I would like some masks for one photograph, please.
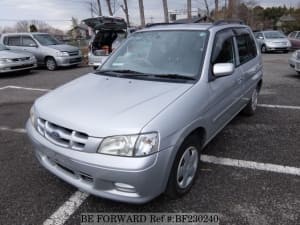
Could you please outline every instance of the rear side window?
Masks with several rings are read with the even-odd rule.
[[[10,36],[5,38],[7,38],[7,39],[5,44],[9,46],[20,46],[21,44],[21,40],[20,36]]]
[[[294,38],[295,38],[297,33],[296,32],[292,32],[289,36],[289,37]]]
[[[254,40],[251,35],[247,33],[243,33],[243,34],[236,36],[238,51],[240,64],[243,64],[256,57],[257,56],[257,52],[256,45]]]

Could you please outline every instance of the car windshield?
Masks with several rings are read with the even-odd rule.
[[[0,51],[9,50],[8,48],[1,44],[0,45]]]
[[[36,34],[34,35],[33,35],[36,40],[42,45],[46,46],[51,45],[57,45],[62,43],[56,39],[48,34]]]
[[[152,31],[138,32],[131,35],[102,66],[98,71],[98,73],[112,73],[121,75],[119,76],[126,75],[139,76],[140,79],[148,79],[152,77],[163,79],[165,78],[172,79],[195,79],[199,73],[206,46],[206,42],[208,35],[207,31],[182,31]]]
[[[265,38],[269,39],[284,38],[285,38],[284,34],[281,33],[277,31],[274,31],[270,32],[266,32],[265,34]]]

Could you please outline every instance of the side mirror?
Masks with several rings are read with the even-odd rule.
[[[231,75],[234,71],[234,64],[232,63],[218,63],[213,65],[213,73],[215,77],[219,77]]]
[[[30,42],[29,47],[36,47],[37,49],[38,45],[34,43],[31,43]]]

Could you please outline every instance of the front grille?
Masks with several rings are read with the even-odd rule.
[[[88,135],[84,133],[65,128],[50,122],[41,118],[38,118],[37,123],[37,128],[38,132],[51,142],[59,146],[76,150],[83,150],[86,144],[88,139]]]
[[[20,58],[15,58],[11,60],[14,62],[19,62],[26,61],[30,59],[30,57],[24,57]]]
[[[71,56],[75,56],[79,55],[79,51],[71,51],[73,52],[69,52],[67,53]]]
[[[69,62],[72,63],[77,63],[81,62],[81,58],[79,57],[80,58],[70,59]]]
[[[29,68],[34,66],[34,64],[28,64],[24,65],[15,66],[9,67],[12,69],[18,69]]]

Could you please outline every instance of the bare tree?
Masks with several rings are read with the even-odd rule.
[[[129,27],[130,25],[129,16],[128,7],[127,0],[123,0],[123,2],[124,4],[120,6],[124,12],[126,17],[126,20]]]
[[[110,16],[114,16],[113,15],[111,4],[111,0],[106,0],[107,8],[108,6],[108,11]]]
[[[30,26],[34,26],[33,25],[40,31],[38,32],[44,32],[54,34],[62,35],[63,33],[64,32],[51,26],[45,22],[40,20],[21,20],[16,23],[14,30],[18,32],[28,32],[30,28]]]
[[[101,4],[100,0],[97,0],[98,11],[98,15],[101,16],[102,16],[102,11]]]
[[[164,12],[164,19],[166,23],[169,23],[168,9],[168,5],[167,0],[162,0]]]
[[[215,4],[214,17],[216,20],[218,18],[219,4],[219,0],[215,0]]]
[[[191,9],[191,4],[192,6],[191,1],[192,0],[187,0],[187,17],[190,21],[192,16]]]
[[[20,20],[22,21],[18,21],[15,26],[17,32],[28,32],[29,26],[30,25],[29,21],[25,20]]]
[[[144,27],[145,27],[145,20],[144,9],[143,0],[139,0],[139,6],[140,14],[141,26]]]
[[[205,5],[206,9],[206,15],[209,16],[210,12],[209,7],[207,1],[208,0],[204,0]]]

